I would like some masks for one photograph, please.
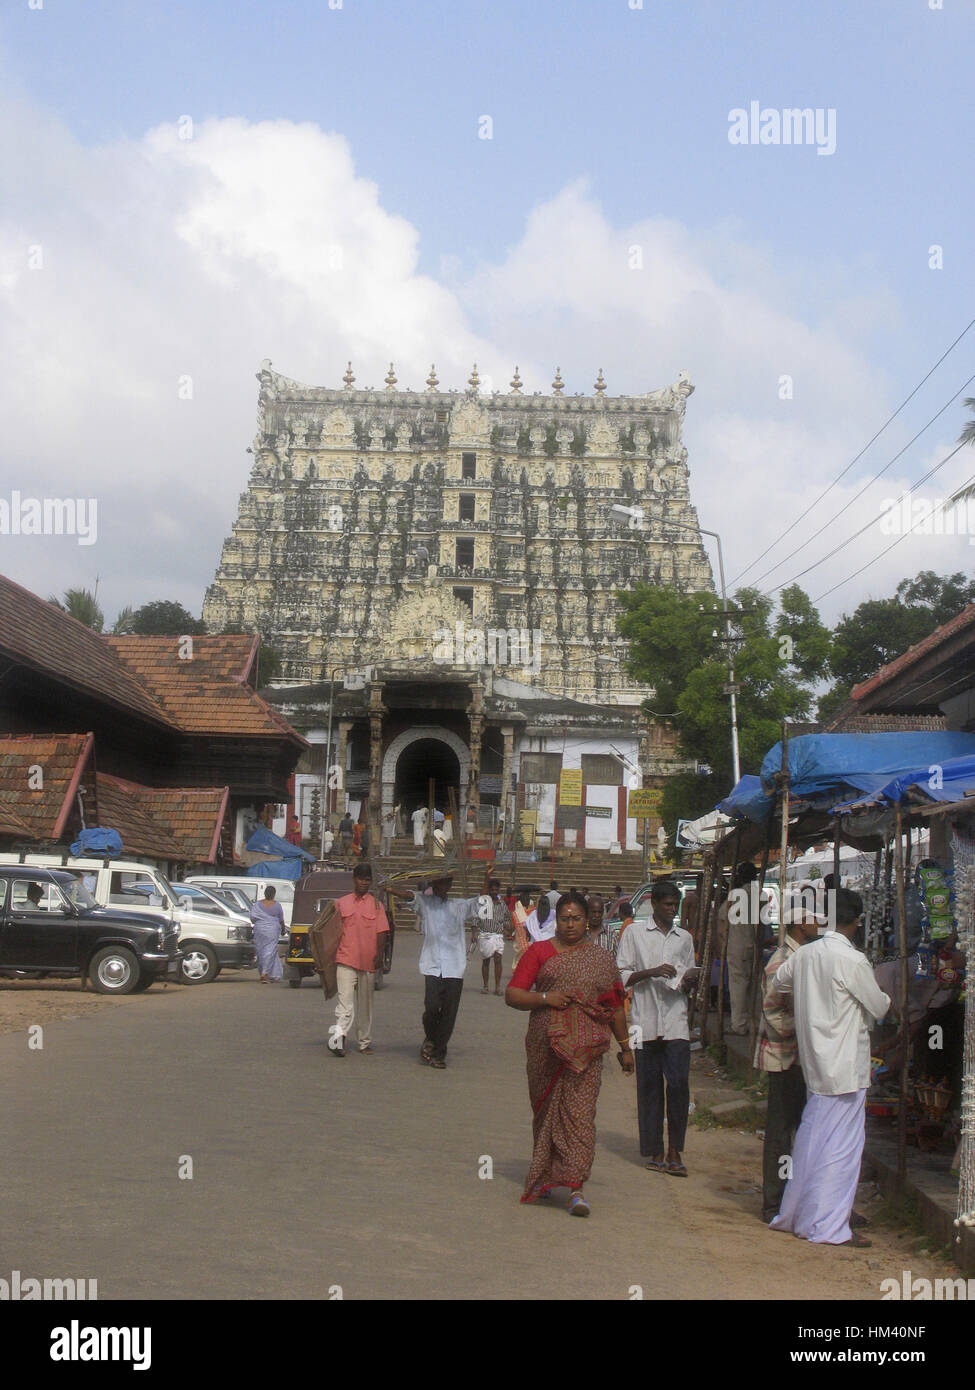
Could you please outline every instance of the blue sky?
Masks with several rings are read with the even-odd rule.
[[[284,374],[333,385],[354,347],[361,381],[379,385],[382,358],[395,357],[402,384],[419,384],[432,356],[445,384],[461,386],[462,344],[496,359],[505,382],[516,361],[544,389],[557,362],[587,392],[600,365],[614,391],[649,391],[688,369],[697,388],[686,417],[693,492],[704,525],[726,524],[730,576],[848,461],[975,313],[970,249],[972,0],[787,5],[558,0],[458,4],[320,3],[45,3],[38,11],[24,0],[0,14],[0,72],[6,116],[0,161],[0,255],[8,255],[8,330],[24,364],[4,410],[15,415],[7,444],[47,487],[66,486],[65,453],[106,491],[101,542],[82,558],[58,537],[47,546],[3,539],[4,570],[26,584],[86,582],[96,558],[107,606],[172,594],[197,611],[246,480],[258,361],[268,355]],[[345,245],[341,209],[358,198],[374,235],[375,269],[396,309],[335,312],[328,293],[301,318],[300,291],[317,217]],[[728,111],[750,105],[835,109],[837,150],[729,144]],[[916,568],[970,568],[968,543],[917,538],[830,601],[846,608]],[[975,369],[975,329],[853,477],[885,461]],[[244,244],[260,161],[267,188],[286,171],[291,224],[311,200],[308,240],[281,251],[273,217]],[[870,505],[910,482],[955,440],[965,413],[957,406],[905,459]],[[72,268],[38,300],[16,268],[23,240]],[[191,415],[152,391],[153,374],[179,368],[180,347],[202,387]],[[613,275],[635,237],[650,261],[638,313]],[[164,131],[186,114],[195,122],[195,149],[160,154]],[[171,499],[175,480],[209,535],[183,551],[184,509]],[[122,350],[141,326],[173,347],[154,361]],[[149,507],[158,518],[133,567],[132,521]],[[218,215],[200,192],[209,178],[230,191]],[[795,400],[784,410],[774,388],[780,373],[795,375]],[[153,443],[132,448],[142,399]],[[975,470],[959,457],[944,482],[953,487]],[[102,304],[113,329],[87,337]],[[865,514],[853,508],[837,525],[845,536]],[[56,407],[58,378],[71,378],[69,402]],[[944,269],[928,268],[930,245],[943,246]],[[113,418],[129,442],[104,443]],[[478,119],[492,118],[493,139],[478,139]],[[124,478],[133,511],[111,492]],[[57,407],[62,435],[42,424]]]

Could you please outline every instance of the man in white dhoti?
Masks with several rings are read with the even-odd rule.
[[[471,945],[476,945],[482,959],[482,994],[489,994],[490,962],[494,960],[495,995],[502,995],[501,978],[505,937],[512,936],[513,924],[510,911],[501,896],[501,882],[496,879],[490,879],[487,886],[490,902],[479,903],[477,916],[472,918]]]
[[[425,843],[429,813],[427,808],[420,806],[411,815],[414,837],[414,845],[422,849]]]
[[[769,990],[792,996],[799,1058],[809,1094],[793,1148],[791,1170],[778,1214],[770,1224],[771,1229],[791,1232],[814,1243],[868,1245],[872,1243],[852,1230],[850,1221],[865,1139],[865,1100],[870,1081],[870,1027],[886,1015],[891,1001],[877,984],[866,956],[852,944],[862,919],[862,900],[856,892],[840,888],[836,893],[836,928],[790,956],[778,970]]]

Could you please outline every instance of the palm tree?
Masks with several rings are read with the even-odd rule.
[[[135,615],[135,610],[130,606],[126,606],[119,612],[112,629],[113,634],[118,635],[132,634]]]
[[[104,613],[97,601],[96,593],[85,589],[68,589],[63,596],[63,602],[53,595],[48,599],[52,604],[98,633],[102,632],[104,625]]]
[[[975,445],[975,413],[967,422],[963,428],[958,440],[959,444]],[[954,494],[951,501],[955,503],[975,498],[975,480]],[[964,399],[964,406],[971,411],[975,412],[975,397]]]

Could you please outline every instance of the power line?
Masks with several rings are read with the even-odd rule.
[[[735,584],[785,538],[828,494],[860,459],[900,413],[975,324],[974,317],[905,399],[889,417],[875,434],[819,497],[796,518],[785,531],[743,569],[730,583]]]
[[[791,560],[830,526],[894,465],[901,456],[908,450],[975,380],[974,373],[922,428],[916,435],[903,446],[883,468],[864,483],[861,489],[815,532],[785,558]],[[761,575],[753,581],[753,585],[758,585],[772,573],[786,563],[785,559],[775,563]]]
[[[975,474],[956,490],[954,497],[942,500],[925,518],[920,518],[915,522],[900,536],[852,574],[836,584],[814,600],[815,605],[820,603],[823,599],[831,594],[853,579],[857,577],[878,560],[888,553],[896,546],[906,539],[923,520],[928,520],[943,509],[950,504],[954,504],[958,492],[959,492],[975,483]],[[949,461],[961,448],[965,447],[965,444],[960,444],[936,467],[939,468]],[[867,526],[873,525],[872,520]],[[857,533],[859,536],[863,531]],[[927,480],[923,479],[920,482]]]

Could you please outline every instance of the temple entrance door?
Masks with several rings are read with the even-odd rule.
[[[410,743],[400,754],[396,764],[394,800],[401,805],[405,823],[409,826],[409,818],[415,809],[428,804],[428,782],[433,777],[435,784],[435,807],[449,814],[448,790],[452,787],[459,804],[460,798],[460,763],[457,755],[447,744],[436,738],[423,738]]]

